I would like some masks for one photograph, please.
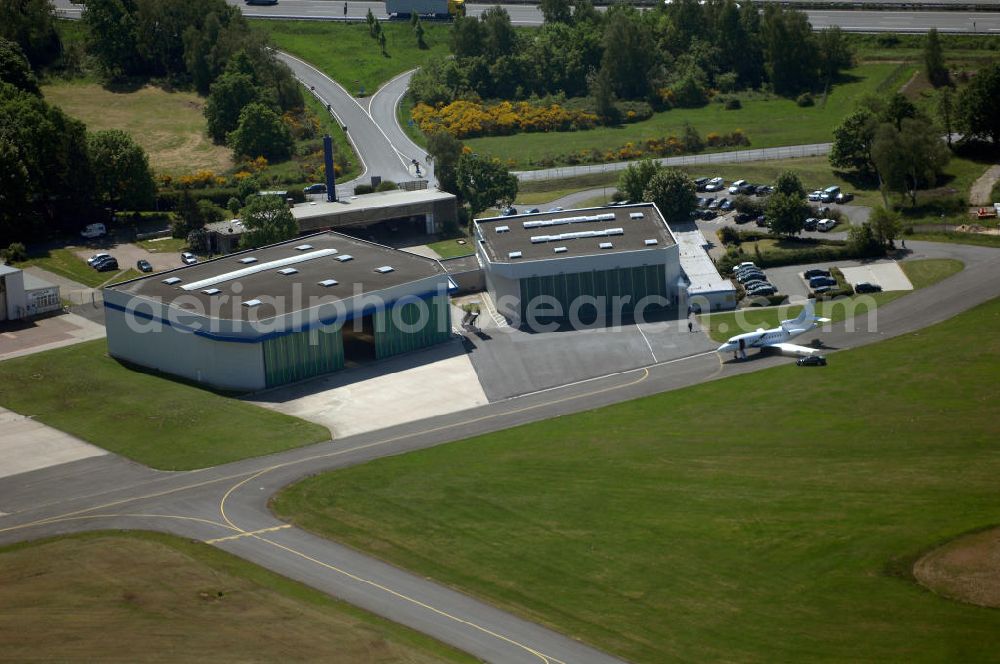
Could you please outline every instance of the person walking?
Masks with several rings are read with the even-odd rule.
[[[693,322],[689,320],[688,322],[688,326],[689,332],[693,332]]]
[[[348,11],[348,3],[346,2],[344,3],[343,12],[344,18],[346,19]]]

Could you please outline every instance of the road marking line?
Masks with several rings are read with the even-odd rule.
[[[640,324],[637,323],[636,326],[645,342],[651,354],[654,363],[657,363],[658,361],[653,350],[648,338],[645,334]]]
[[[259,534],[277,531],[291,527],[291,524],[283,524],[283,525],[262,529],[250,532],[243,532],[233,535],[203,541],[207,544],[214,544],[250,536],[255,536]]]

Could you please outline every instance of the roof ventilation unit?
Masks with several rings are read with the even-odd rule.
[[[318,285],[328,288],[338,284],[339,282],[334,279],[326,279],[319,282],[318,281]]]
[[[244,264],[248,264],[257,262],[257,258],[250,256],[252,257],[247,257],[239,259],[238,263]]]
[[[336,260],[340,262],[345,262],[349,261],[353,259],[353,256],[352,256],[348,254],[344,254],[342,255],[336,256],[335,259]]]
[[[609,242],[604,242],[599,244],[599,248],[602,249],[609,249],[613,248],[613,243]]]
[[[202,292],[207,295],[216,295],[220,293],[220,289],[216,288],[211,288],[207,289],[202,291]]]
[[[644,213],[640,212],[633,212],[629,214],[630,219],[640,219],[644,218]]]
[[[654,239],[648,239],[644,240],[644,245],[647,246],[653,246],[658,244],[658,240]]]
[[[284,268],[277,271],[278,273],[286,276],[298,273],[298,270],[294,268],[288,267],[289,268]]]
[[[513,251],[508,253],[508,258],[510,259],[514,259],[521,258],[522,256],[522,252],[520,251]]]
[[[394,267],[386,265],[381,267],[375,268],[375,272],[382,274],[386,274],[394,271]]]
[[[173,285],[181,282],[181,279],[177,277],[170,277],[166,279],[161,280],[163,281],[161,282],[167,285]]]
[[[250,308],[256,307],[262,304],[262,301],[258,299],[252,299],[242,302],[243,306]]]
[[[563,246],[559,247],[555,247],[554,249],[554,253],[565,253],[568,251],[567,247]]]
[[[295,247],[295,250],[299,251],[303,251],[308,250],[313,248],[313,246],[309,244],[303,244]]]
[[[509,232],[510,228],[506,225],[501,225],[503,226],[498,226],[495,228],[495,232],[498,233],[502,233]]]

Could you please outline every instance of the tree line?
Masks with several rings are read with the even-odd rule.
[[[517,31],[512,25],[507,11],[496,5],[477,18],[458,17],[451,28],[450,45],[454,57],[433,63],[414,75],[410,89],[413,100],[433,106],[461,99],[521,99],[552,96],[591,97],[595,110],[607,120],[615,120],[615,101],[642,101],[657,109],[703,105],[714,91],[729,92],[764,87],[784,96],[816,91],[836,80],[838,73],[852,64],[852,53],[839,27],[815,33],[803,12],[768,4],[761,13],[753,3],[736,4],[735,0],[679,0],[642,12],[630,4],[616,3],[604,13],[596,11],[590,0],[543,0],[540,6],[545,22],[539,30]]]

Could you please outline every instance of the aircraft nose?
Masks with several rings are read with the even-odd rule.
[[[722,353],[732,351],[734,348],[734,344],[730,343],[725,343],[720,346],[716,351]]]

